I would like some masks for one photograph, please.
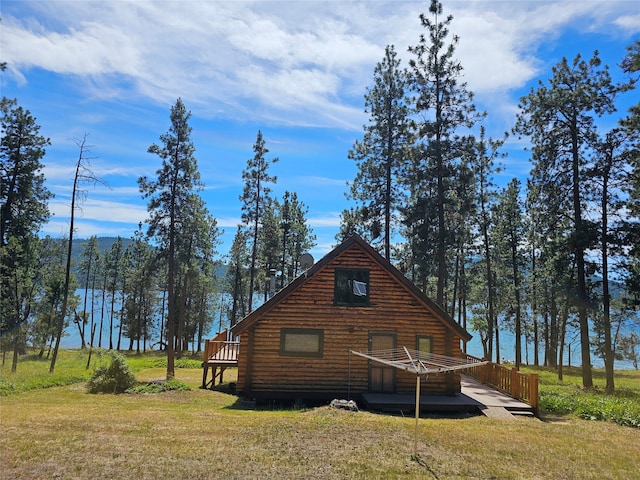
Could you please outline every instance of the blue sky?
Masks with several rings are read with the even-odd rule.
[[[368,120],[363,110],[363,96],[387,44],[394,44],[405,65],[410,57],[406,47],[416,44],[423,30],[417,16],[428,9],[428,1],[206,1],[1,1],[0,56],[9,65],[1,78],[2,95],[15,99],[35,116],[43,134],[52,140],[43,163],[48,188],[56,195],[49,205],[53,216],[42,232],[58,237],[68,231],[71,177],[78,150],[75,141],[87,133],[93,171],[112,187],[88,187],[88,195],[76,217],[77,237],[130,235],[147,216],[146,205],[137,188],[139,175],[153,176],[161,161],[146,149],[168,130],[170,108],[180,96],[192,114],[193,137],[199,166],[206,188],[202,195],[224,233],[220,253],[228,251],[241,214],[242,172],[260,129],[272,156],[280,158],[270,171],[279,178],[273,193],[280,197],[285,190],[295,191],[309,209],[308,218],[319,243],[311,253],[317,258],[328,252],[339,229],[339,213],[351,205],[344,195],[357,170],[346,154]],[[461,37],[456,53],[479,108],[488,111],[487,132],[497,138],[514,123],[518,99],[541,79],[549,78],[551,68],[565,56],[570,59],[579,53],[588,58],[597,49],[617,80],[623,78],[617,67],[629,44],[640,37],[640,1],[604,1],[505,1],[444,1],[445,12],[454,16],[451,32]],[[524,142],[511,137],[505,146],[505,170],[497,180],[503,184],[515,176],[525,178],[530,168]],[[622,112],[639,98],[637,90],[619,101]]]

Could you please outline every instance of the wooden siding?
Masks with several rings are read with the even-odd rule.
[[[430,336],[433,340],[433,353],[462,357],[460,337],[417,298],[386,269],[355,244],[334,259],[274,307],[270,309],[251,327],[243,332],[240,339],[242,347],[238,360],[238,389],[248,396],[257,397],[306,395],[313,393],[321,397],[345,397],[349,393],[355,395],[368,391],[369,373],[369,362],[364,358],[349,354],[349,350],[368,351],[370,333],[391,333],[396,336],[398,349],[404,346],[410,349],[416,349],[416,336]],[[370,270],[370,305],[365,307],[334,306],[334,272],[335,268],[361,268]],[[324,346],[322,358],[280,356],[280,332],[282,328],[320,328],[324,330]],[[461,391],[459,374],[432,375],[423,386],[425,393],[452,394]],[[397,393],[412,393],[415,388],[415,375],[397,370]]]

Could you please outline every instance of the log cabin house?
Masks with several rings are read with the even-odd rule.
[[[410,394],[415,393],[415,375],[354,355],[350,351],[377,351],[406,347],[410,349],[462,358],[461,342],[469,340],[472,336],[359,236],[350,237],[258,308],[232,327],[231,333],[239,338],[237,391],[245,397],[260,400],[295,400],[322,401],[338,398],[356,398],[367,392]],[[453,395],[460,392],[460,374],[455,372],[430,376],[423,386],[423,393]]]

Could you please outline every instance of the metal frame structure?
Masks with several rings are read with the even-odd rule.
[[[463,370],[473,366],[483,365],[489,363],[488,361],[475,361],[471,362],[467,359],[446,356],[414,350],[410,350],[403,346],[402,349],[397,349],[365,352],[361,352],[350,350],[350,353],[380,363],[415,374],[416,378],[415,432],[414,435],[414,456],[417,456],[417,450],[418,428],[420,401],[421,377],[424,376],[426,381],[430,373],[443,373],[458,370]]]

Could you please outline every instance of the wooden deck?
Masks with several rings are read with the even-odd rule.
[[[514,414],[539,416],[538,375],[524,373],[495,364],[489,363],[476,367],[469,367],[461,377],[461,393],[452,396],[446,395],[420,395],[420,411],[426,413],[446,412],[451,413],[475,413],[480,412],[489,417],[502,418],[511,418]],[[224,371],[229,367],[238,366],[239,342],[231,341],[228,330],[224,330],[216,335],[213,339],[205,341],[202,388],[214,388],[217,378],[222,384]],[[415,395],[379,393],[362,393],[364,408],[389,412],[413,412],[415,408]],[[480,361],[473,357],[467,356],[469,360]],[[213,373],[209,380],[209,369]]]
[[[205,341],[204,357],[203,362],[203,373],[202,388],[214,387],[216,379],[219,379],[219,383],[223,382],[224,371],[229,367],[237,366],[238,362],[239,342],[230,341],[228,331],[224,330],[216,335],[213,339]],[[212,372],[211,379],[208,381],[208,374],[210,368]]]
[[[532,406],[511,397],[466,375],[461,375],[461,393],[452,396],[440,395],[420,395],[420,412],[425,413],[482,413],[488,416],[505,415],[501,412],[507,412],[511,415],[515,414],[532,415],[536,412]],[[365,409],[379,410],[387,412],[413,412],[415,408],[415,396],[380,393],[366,393],[362,395]]]

